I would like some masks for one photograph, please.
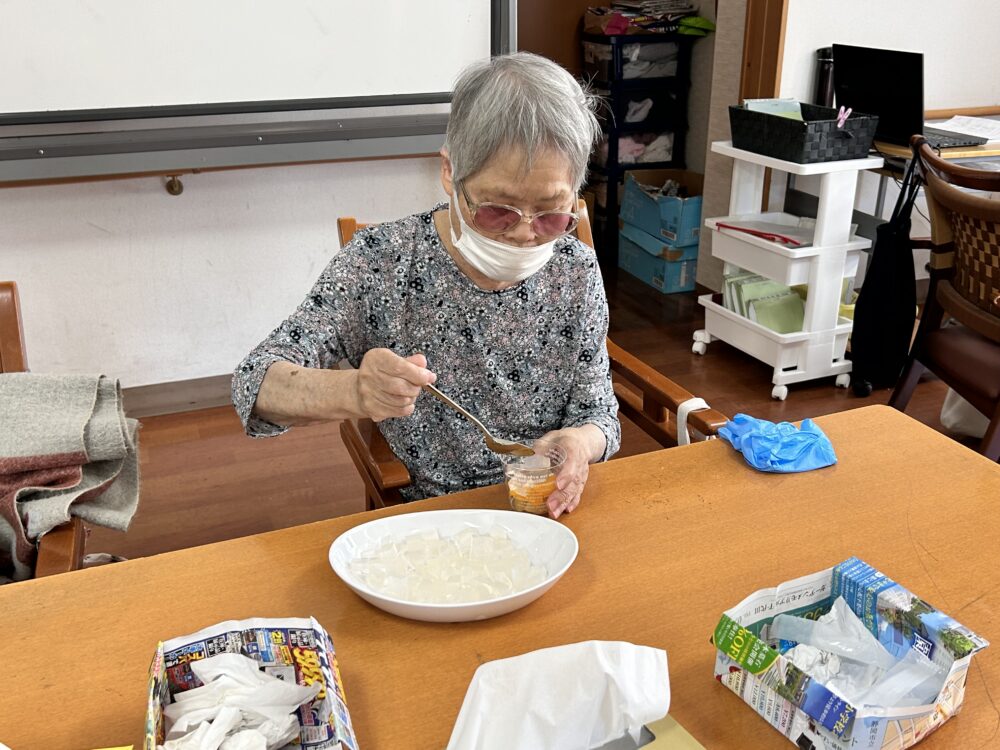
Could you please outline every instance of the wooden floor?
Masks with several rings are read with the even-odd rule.
[[[245,437],[233,409],[227,407],[143,419],[140,440],[142,492],[139,510],[127,535],[96,527],[88,538],[87,551],[138,557],[299,524],[363,510],[363,486],[341,442],[337,424],[297,428],[278,438],[255,440]],[[729,416],[742,412],[775,421],[800,419],[887,401],[889,391],[878,391],[867,399],[856,398],[847,390],[834,388],[833,379],[792,386],[786,402],[771,400],[771,368],[721,342],[712,343],[703,357],[691,354],[691,333],[703,325],[703,316],[693,294],[663,295],[624,273],[608,283],[612,339]],[[940,381],[921,382],[907,413],[940,430],[938,415],[946,389]],[[656,444],[631,424],[624,425],[622,457],[658,448]]]

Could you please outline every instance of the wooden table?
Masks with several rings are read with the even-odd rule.
[[[877,153],[887,158],[884,166],[872,171],[880,177],[877,192],[875,209],[873,215],[880,224],[883,216],[886,191],[890,179],[895,179],[904,173],[906,164],[913,158],[912,149],[908,146],[875,141],[873,147]],[[1000,143],[993,142],[982,145],[944,148],[940,149],[939,153],[942,158],[950,160],[967,159],[992,159],[1000,157]]]
[[[339,581],[327,565],[327,549],[338,533],[379,515],[428,509],[505,506],[502,488],[486,488],[374,514],[361,514],[164,555],[0,587],[0,740],[15,749],[82,750],[141,741],[148,664],[158,640],[184,634],[225,619],[314,615],[331,632],[361,750],[443,749],[475,668],[483,662],[546,647],[589,639],[624,640],[668,650],[673,699],[670,713],[708,748],[789,748],[790,743],[713,678],[714,649],[707,641],[721,612],[755,590],[859,556],[995,643],[1000,602],[1000,467],[888,407],[874,406],[820,418],[841,459],[836,467],[799,475],[765,475],[751,470],[727,443],[717,441],[641,455],[594,467],[582,505],[566,522],[580,538],[581,554],[561,582],[539,600],[518,612],[480,623],[442,625],[407,621],[381,612],[360,600]],[[963,712],[919,746],[929,749],[997,747],[1000,715],[989,694],[1000,697],[1000,646],[999,642],[974,658]]]
[[[951,159],[994,158],[1000,156],[1000,143],[992,142],[986,144],[973,146],[950,147],[940,149],[940,154],[943,159]],[[881,155],[907,160],[913,157],[912,149],[908,146],[875,141],[874,146]]]

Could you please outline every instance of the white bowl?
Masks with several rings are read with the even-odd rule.
[[[335,573],[358,595],[378,608],[405,618],[434,622],[453,622],[483,620],[516,610],[537,599],[556,583],[575,560],[580,546],[573,532],[561,524],[546,517],[509,511],[463,509],[417,512],[381,518],[352,528],[335,539],[329,550],[329,561]],[[401,538],[413,532],[435,530],[443,537],[450,537],[467,528],[485,531],[496,527],[506,530],[513,543],[527,552],[533,563],[544,567],[548,575],[542,583],[520,592],[483,601],[457,604],[442,604],[407,601],[376,592],[351,573],[349,564],[356,556],[377,546],[387,537]]]

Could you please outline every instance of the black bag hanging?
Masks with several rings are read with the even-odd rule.
[[[905,173],[899,196],[889,221],[877,228],[871,260],[855,308],[853,330],[851,338],[852,388],[856,396],[869,396],[873,388],[886,388],[894,386],[907,360],[915,320],[916,298],[912,240],[910,236],[912,208],[920,187],[920,179],[915,170],[916,158],[910,161]]]

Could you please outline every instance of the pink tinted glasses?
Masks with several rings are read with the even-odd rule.
[[[579,217],[577,213],[562,211],[544,211],[528,215],[516,207],[490,202],[475,203],[471,200],[466,190],[464,183],[460,183],[462,193],[468,205],[475,228],[486,233],[499,234],[509,231],[522,222],[527,221],[535,235],[544,239],[552,239],[569,233],[578,225]]]

